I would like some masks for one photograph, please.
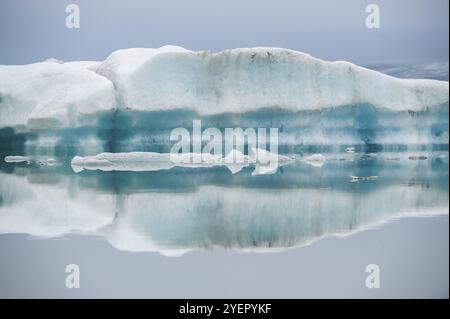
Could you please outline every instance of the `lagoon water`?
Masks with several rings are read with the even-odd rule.
[[[348,152],[323,154],[325,161],[319,164],[308,162],[306,154],[287,154],[296,160],[271,174],[254,176],[250,165],[234,175],[225,167],[190,168],[176,167],[169,170],[149,171],[112,171],[90,170],[74,171],[70,164],[70,158],[30,158],[28,162],[0,163],[0,252],[2,259],[0,274],[0,297],[191,297],[307,297],[448,297],[448,149],[423,152]],[[74,263],[80,266],[81,288],[68,290],[65,285],[65,266]],[[381,288],[367,289],[365,267],[374,263],[380,266]]]

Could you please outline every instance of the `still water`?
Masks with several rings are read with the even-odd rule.
[[[150,297],[154,298],[219,297],[284,297],[288,298],[309,297],[448,297],[448,150],[432,152],[329,153],[320,165],[306,161],[298,154],[288,154],[296,160],[270,174],[252,176],[253,167],[245,167],[234,175],[225,167],[191,168],[176,167],[169,170],[149,171],[131,171],[73,170],[68,159],[54,159],[34,158],[25,163],[0,163],[0,297]],[[81,276],[81,288],[68,290],[64,284],[66,264],[79,264]],[[381,288],[367,289],[365,267],[369,264],[378,264],[381,271]]]

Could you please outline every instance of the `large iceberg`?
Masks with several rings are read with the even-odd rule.
[[[120,50],[113,53],[102,63],[93,69],[113,82],[120,98],[120,108],[144,111],[179,109],[189,109],[201,114],[218,114],[228,112],[249,112],[267,108],[276,107],[291,111],[316,110],[347,105],[370,104],[376,107],[396,111],[423,111],[428,107],[437,106],[448,102],[449,82],[426,80],[410,80],[398,79],[345,62],[326,62],[296,51],[274,48],[235,49],[216,53],[190,51],[177,47],[166,46],[159,49],[135,49]]]
[[[194,119],[201,119],[205,126],[222,128],[231,127],[278,127],[280,132],[278,144],[290,146],[371,146],[383,147],[403,145],[412,146],[448,145],[448,125],[449,83],[445,81],[400,79],[345,62],[327,62],[296,51],[277,48],[253,48],[228,50],[216,53],[204,51],[195,52],[174,46],[165,46],[157,49],[135,48],[115,51],[103,62],[80,61],[76,62],[65,62],[53,60],[22,66],[0,66],[0,139],[4,149],[18,148],[28,155],[43,148],[50,152],[60,152],[66,155],[91,155],[103,152],[168,151],[170,131],[177,126],[189,127]]]

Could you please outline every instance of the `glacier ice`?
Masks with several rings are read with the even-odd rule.
[[[326,62],[302,53],[286,49],[272,48],[235,49],[216,53],[189,51],[178,47],[166,46],[159,49],[141,49],[137,48],[115,51],[104,62],[94,67],[96,72],[110,79],[117,89],[121,108],[144,111],[188,108],[200,114],[215,114],[227,112],[248,112],[273,107],[294,111],[313,110],[336,107],[346,105],[366,104],[397,111],[421,111],[428,107],[437,106],[448,102],[448,82],[429,80],[412,80],[398,79],[345,62]]]
[[[326,160],[325,156],[321,154],[311,154],[313,155],[305,156],[302,160],[302,161],[312,166],[317,167],[321,167],[325,164]]]
[[[223,167],[197,171],[181,168],[177,170],[112,172],[86,171],[78,175],[59,166],[16,165],[12,172],[0,171],[0,233],[23,233],[47,238],[73,234],[83,234],[105,238],[117,249],[129,251],[153,251],[172,256],[192,250],[217,247],[247,251],[273,251],[306,245],[327,236],[345,236],[401,217],[448,214],[448,152],[427,154],[429,161],[409,160],[410,153],[393,154],[399,161],[386,161],[383,155],[372,158],[368,167],[360,157],[357,163],[335,160],[327,156],[327,164],[319,170],[313,169],[306,163],[299,161],[284,167],[284,174],[264,175],[258,176],[259,182],[247,174],[230,175]],[[362,177],[379,176],[376,181],[369,179],[352,184],[349,176]],[[136,154],[134,160],[143,155]]]
[[[383,148],[400,145],[448,145],[448,115],[449,85],[447,81],[399,79],[343,61],[327,62],[299,52],[277,48],[249,48],[228,50],[216,53],[204,51],[196,52],[173,46],[165,46],[157,49],[135,48],[115,51],[103,61],[83,61],[65,62],[52,60],[21,66],[0,65],[0,140],[3,148],[23,151],[23,156],[34,155],[45,150],[51,157],[58,153],[69,156],[80,154],[89,155],[105,152],[168,152],[170,131],[176,127],[189,127],[194,119],[200,119],[209,127],[275,127],[279,128],[279,144],[290,146],[348,147],[377,145]]]
[[[71,161],[71,165],[73,170],[78,173],[85,169],[90,170],[113,171],[155,171],[172,169],[176,167],[195,168],[208,168],[221,166],[225,166],[234,174],[240,171],[251,164],[256,165],[252,175],[269,174],[275,173],[280,166],[286,165],[294,161],[291,157],[280,155],[261,149],[253,148],[251,154],[253,155],[244,155],[239,150],[234,149],[225,157],[208,153],[186,153],[174,154],[168,153],[146,152],[112,153],[103,153],[92,156],[75,156]],[[193,161],[196,157],[200,161]]]
[[[30,162],[30,158],[26,156],[23,156],[11,155],[9,156],[5,156],[4,160],[6,161],[4,162],[12,163],[29,162]]]
[[[171,153],[141,152],[130,152],[128,153],[103,153],[92,156],[80,157],[82,156],[75,156],[71,161],[71,166],[75,172],[79,172],[85,169],[91,170],[114,171],[154,171],[170,169],[174,167],[189,167],[193,168],[200,167],[210,167],[218,165],[222,165],[220,156],[216,156],[209,153],[188,153],[176,154],[186,159],[185,161],[175,162],[171,159]],[[198,163],[189,163],[189,159],[194,156],[197,156],[202,160]]]
[[[399,79],[346,62],[327,62],[299,52],[276,48],[253,48],[228,50],[218,53],[190,51],[179,47],[167,46],[156,49],[137,48],[115,51],[103,61],[60,61],[53,59],[24,66],[0,66],[0,153],[5,160],[0,162],[0,233],[22,233],[45,237],[54,237],[69,234],[87,234],[106,238],[115,248],[131,251],[155,251],[168,255],[177,255],[193,249],[217,247],[252,251],[302,246],[329,235],[346,235],[404,216],[448,213],[448,145],[449,83],[444,81]],[[278,128],[278,155],[246,144],[241,153],[237,148],[224,155],[185,153],[180,157],[201,157],[200,163],[172,162],[170,155],[171,146],[170,133],[176,127],[192,128],[194,119],[201,120],[205,127],[217,128],[221,133],[227,128]],[[238,157],[244,160],[237,163],[231,159]]]
[[[115,93],[111,82],[98,74],[83,67],[67,64],[62,64],[54,62],[44,62],[21,66],[0,66],[0,127],[6,127],[25,126],[30,129],[67,128],[93,124],[91,115],[113,110],[116,108]]]

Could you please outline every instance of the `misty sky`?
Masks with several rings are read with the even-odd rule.
[[[330,0],[270,0],[226,1],[192,0],[181,1],[169,0],[132,0],[122,1],[80,0],[62,1],[40,0],[0,0],[0,64],[23,64],[43,60],[51,57],[63,60],[102,60],[116,49],[132,47],[157,47],[167,44],[175,44],[194,50],[206,50],[219,51],[228,48],[262,46],[284,47],[309,53],[320,58],[331,60],[348,60],[359,64],[380,63],[423,63],[448,61],[449,45],[448,12],[449,2],[445,0],[398,0],[394,1]],[[79,4],[81,12],[81,29],[67,29],[65,25],[65,6],[70,3]],[[370,3],[379,4],[381,13],[381,29],[367,29],[365,25],[366,5]]]

